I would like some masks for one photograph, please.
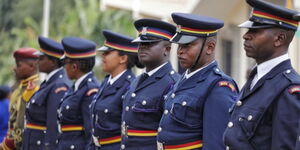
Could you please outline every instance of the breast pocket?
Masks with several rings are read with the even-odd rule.
[[[159,97],[150,97],[144,96],[141,96],[137,97],[132,109],[133,109],[134,112],[157,112],[159,109],[160,104],[161,100]]]
[[[193,128],[197,128],[201,126],[202,126],[202,112],[201,99],[194,97],[183,95],[182,96],[178,96],[172,101],[174,101],[172,105],[171,112],[171,118],[177,122],[185,126]]]
[[[72,120],[80,120],[82,119],[81,110],[80,103],[81,105],[81,97],[79,97],[75,95],[74,95],[72,96],[71,96],[64,100],[62,104],[60,110],[61,108],[61,111],[63,119]]]
[[[239,114],[238,115],[238,121],[243,131],[247,137],[248,139],[252,138],[260,121],[262,116],[263,116],[263,111],[252,108],[245,106],[244,105],[243,111]]]

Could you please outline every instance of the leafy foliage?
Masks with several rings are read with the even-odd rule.
[[[100,47],[104,40],[101,31],[104,29],[108,29],[125,34],[133,36],[136,34],[132,22],[133,22],[131,13],[126,11],[116,10],[111,9],[104,12],[100,11],[100,7],[99,0],[51,0],[49,28],[49,37],[55,40],[60,41],[63,37],[70,36],[74,36],[84,38],[95,41]],[[42,34],[43,10],[43,0],[1,0],[0,3],[0,74],[0,84],[7,84],[13,82],[14,77],[12,69],[14,65],[14,60],[12,56],[14,50],[23,47],[32,47],[38,49],[37,37]],[[100,80],[102,75],[102,74],[98,66],[95,68]]]

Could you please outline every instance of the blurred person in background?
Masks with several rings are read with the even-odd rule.
[[[25,108],[30,99],[39,88],[39,77],[37,73],[38,71],[37,65],[39,56],[34,54],[38,51],[32,48],[21,48],[16,50],[13,55],[15,59],[16,66],[14,69],[15,74],[18,84],[11,94],[9,109],[10,114],[9,121],[9,128],[6,136],[0,146],[0,150],[2,149],[7,150],[20,150],[22,146],[22,138],[24,126],[24,122]]]
[[[8,109],[9,103],[9,99],[10,91],[11,89],[7,86],[4,85],[0,86],[0,119],[0,142],[2,142],[7,132],[8,127],[9,113]]]

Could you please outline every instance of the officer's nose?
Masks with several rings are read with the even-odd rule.
[[[251,35],[250,35],[249,31],[247,32],[243,35],[243,39],[246,40],[250,40],[251,39]]]

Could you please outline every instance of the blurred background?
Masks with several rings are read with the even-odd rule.
[[[171,12],[182,12],[215,17],[225,21],[225,27],[220,30],[218,36],[217,54],[216,56],[220,66],[227,74],[231,76],[238,82],[239,86],[243,85],[246,79],[247,70],[251,68],[255,65],[254,60],[247,58],[243,49],[243,41],[242,36],[247,30],[238,28],[237,25],[248,19],[251,9],[244,0],[0,0],[0,84],[12,84],[14,79],[12,68],[14,67],[14,60],[12,56],[13,51],[21,47],[31,47],[39,49],[37,37],[41,35],[60,41],[64,36],[75,36],[85,38],[94,41],[100,47],[103,43],[102,29],[108,29],[131,36],[136,36],[137,34],[133,25],[133,21],[140,18],[153,18],[162,20],[172,23]],[[290,47],[289,52],[293,65],[299,73],[300,69],[300,31],[298,31]],[[300,0],[266,0],[295,10],[300,10]],[[173,45],[171,60],[173,66],[179,71],[176,55],[176,51],[177,45]],[[98,63],[95,69],[98,79],[102,80],[104,75],[101,71]],[[142,72],[136,69],[137,73]]]

